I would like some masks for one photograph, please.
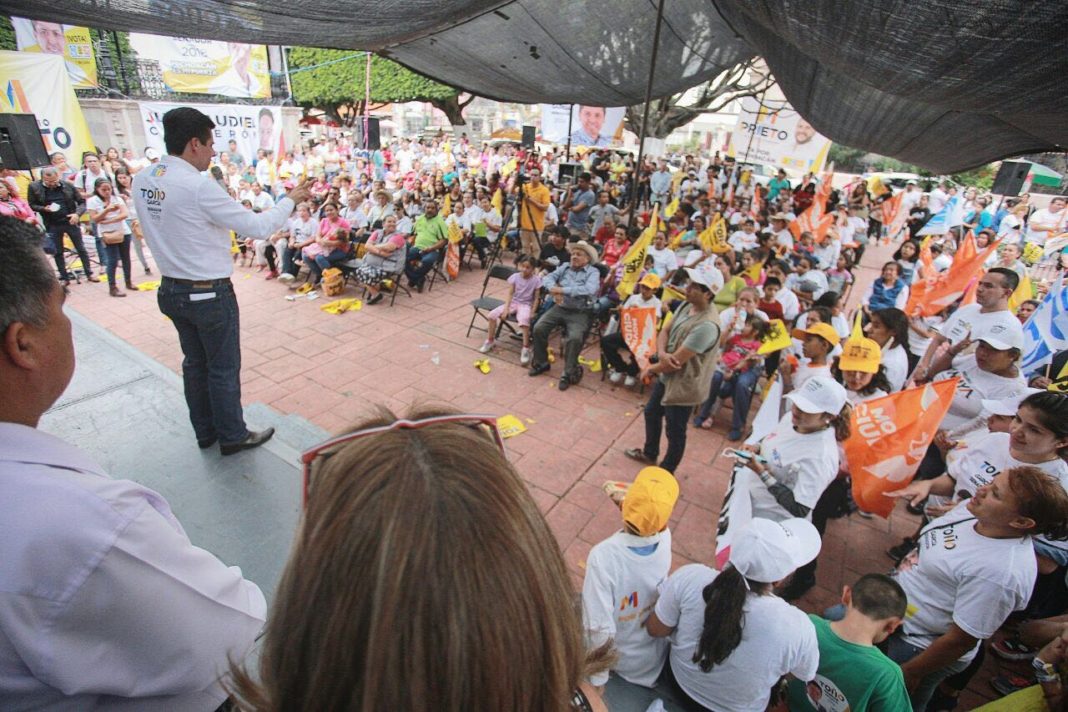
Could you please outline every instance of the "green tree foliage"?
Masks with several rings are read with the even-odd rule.
[[[17,51],[17,44],[14,30],[10,19],[6,16],[0,15],[0,50]]]
[[[342,125],[350,125],[365,111],[366,77],[366,55],[359,52],[301,47],[293,47],[287,52],[295,101],[306,108],[317,108]],[[373,55],[371,69],[371,104],[412,101],[427,101],[445,113],[453,125],[464,125],[462,110],[473,98],[460,102],[458,89],[436,82],[383,57]],[[297,71],[307,67],[316,67],[303,71]]]

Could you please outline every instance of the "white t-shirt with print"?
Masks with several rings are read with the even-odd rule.
[[[1034,464],[1021,461],[1012,456],[1009,449],[1010,433],[984,431],[977,434],[971,434],[963,439],[960,445],[946,454],[947,474],[955,480],[954,494],[965,491],[969,496],[974,496],[979,487],[989,484],[1000,472],[1014,467],[1027,466],[1037,467],[1054,477],[1068,490],[1068,463],[1059,458],[1042,463]]]
[[[1003,377],[980,369],[977,365],[975,354],[969,354],[956,358],[952,367],[936,375],[934,381],[959,376],[961,380],[949,409],[940,425],[941,429],[952,430],[960,427],[982,414],[982,399],[1001,400],[1018,394],[1026,389],[1026,379],[1020,374],[1014,377]]]
[[[900,391],[903,387],[908,377],[908,356],[903,346],[894,344],[891,348],[882,350],[881,364],[885,367],[888,380],[891,386],[892,392]]]
[[[651,297],[649,300],[645,300],[640,293],[632,294],[623,304],[621,308],[643,308],[650,307],[655,308],[658,319],[662,313],[662,304],[660,299],[655,296]]]
[[[1022,336],[1022,325],[1016,317],[1008,310],[995,311],[983,313],[979,304],[969,304],[957,310],[938,329],[939,333],[946,337],[953,345],[957,344],[971,333],[973,340],[993,325],[999,325],[1016,332]]]
[[[813,624],[803,612],[775,596],[748,595],[744,607],[744,623],[741,642],[723,662],[705,673],[692,661],[703,629],[705,606],[703,591],[719,574],[713,569],[699,563],[680,567],[668,580],[656,604],[655,613],[660,622],[676,629],[671,636],[670,660],[673,674],[681,688],[692,698],[710,709],[737,712],[763,712],[769,701],[771,687],[784,675],[789,673],[806,682],[815,677],[819,660],[818,642]]]
[[[745,327],[745,323],[749,316],[755,315],[766,322],[771,321],[766,313],[759,309],[755,309],[752,313],[746,314],[743,309],[744,316],[737,316],[738,311],[735,306],[730,306],[720,312],[719,319],[721,327],[725,333],[729,331],[728,337],[741,333]]]
[[[671,562],[671,540],[670,529],[649,537],[641,537],[620,531],[596,545],[589,553],[582,593],[582,608],[588,648],[594,649],[613,639],[618,658],[613,670],[630,683],[652,687],[661,671],[668,652],[668,639],[651,637],[643,625],[657,599],[659,588],[667,578]],[[630,547],[644,547],[656,544],[656,551],[644,556],[632,551]],[[606,684],[608,675],[604,673],[591,679],[592,685]]]
[[[1026,606],[1031,595],[1037,575],[1037,565],[1031,537],[996,539],[980,535],[975,530],[976,521],[963,503],[925,527],[919,539],[918,548],[901,562],[894,576],[907,595],[908,606],[902,629],[905,642],[926,649],[954,623],[966,633],[981,640],[990,638],[1005,621],[1009,614]],[[972,660],[979,645],[961,657],[961,661]]]
[[[767,468],[777,481],[791,490],[797,503],[812,509],[829,484],[835,479],[839,468],[839,454],[833,428],[827,428],[813,433],[799,434],[793,427],[792,415],[787,411],[776,427],[761,442],[760,454],[767,462]],[[763,482],[754,474],[750,479],[751,484],[752,517],[780,521],[795,517],[778,503]]]
[[[663,278],[668,274],[678,269],[678,263],[676,254],[669,248],[657,249],[651,246],[646,253],[653,257],[653,270],[659,277]]]

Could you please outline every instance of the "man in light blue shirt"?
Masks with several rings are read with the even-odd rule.
[[[670,199],[670,193],[672,181],[672,174],[668,169],[666,161],[662,159],[659,162],[658,170],[651,175],[650,180],[651,202],[655,204],[659,203],[662,207],[666,205]]]
[[[581,173],[577,179],[577,185],[570,189],[565,200],[563,207],[569,211],[566,226],[573,236],[584,240],[589,238],[590,230],[589,226],[590,210],[596,202],[596,196],[590,187],[591,177],[589,173]]]

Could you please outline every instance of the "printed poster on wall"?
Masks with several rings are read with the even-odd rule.
[[[170,92],[183,93],[215,94],[238,98],[271,98],[270,80],[266,46],[188,38],[178,38],[136,33],[131,33],[129,37],[131,46],[140,58],[159,62],[165,86]]]
[[[575,104],[541,104],[541,134],[544,141],[560,144],[568,143],[570,123],[570,142],[574,146],[609,147],[622,140],[622,126],[625,114],[625,107],[600,107]]]
[[[741,108],[735,129],[732,133],[729,153],[739,161],[760,164],[802,172],[819,173],[823,168],[831,142],[828,138],[818,134],[812,126],[788,104],[776,101],[776,109],[761,106],[756,98],[747,97],[740,100]]]
[[[146,137],[146,146],[159,150],[162,154],[166,153],[164,142],[162,117],[169,110],[188,105],[209,116],[215,124],[214,135],[214,147],[217,152],[227,151],[230,139],[236,141],[238,148],[247,160],[254,158],[258,148],[274,151],[277,156],[282,126],[281,108],[276,106],[265,106],[152,102],[140,102],[139,107]]]
[[[73,88],[64,58],[55,54],[0,51],[0,81],[2,88],[0,95],[0,113],[26,113],[35,114],[46,150],[50,154],[57,151],[64,152],[71,167],[80,165],[82,152],[94,150],[93,141]]]
[[[36,52],[61,56],[64,60],[67,71],[74,88],[97,87],[97,72],[93,46],[88,28],[39,20],[11,17],[11,21],[16,37],[17,50],[28,52]]]

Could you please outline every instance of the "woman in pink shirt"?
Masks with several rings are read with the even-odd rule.
[[[327,202],[323,207],[324,216],[319,225],[319,235],[316,242],[319,247],[318,254],[312,255],[309,248],[305,248],[305,256],[313,258],[307,261],[309,269],[309,283],[317,287],[322,278],[322,271],[347,260],[351,257],[351,247],[350,242],[351,226],[348,221],[340,217],[338,205],[332,202]]]

